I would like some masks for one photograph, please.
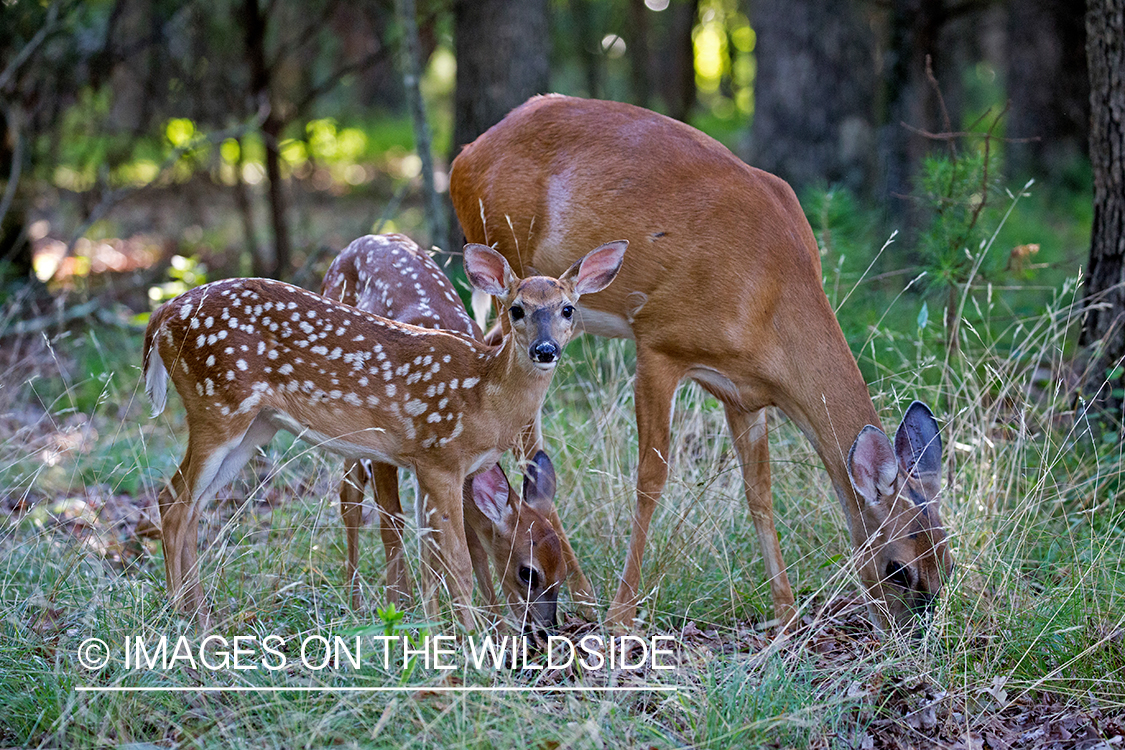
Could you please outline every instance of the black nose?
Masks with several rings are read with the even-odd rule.
[[[559,356],[559,348],[557,344],[551,341],[542,341],[535,344],[532,348],[530,354],[533,361],[544,363],[549,363],[555,361]]]

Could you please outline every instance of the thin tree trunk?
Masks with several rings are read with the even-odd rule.
[[[271,75],[265,56],[266,19],[262,14],[258,0],[243,0],[242,20],[249,66],[251,74],[250,91],[259,104],[267,107],[268,111],[260,129],[264,140],[266,168],[271,221],[274,237],[274,261],[272,271],[269,275],[275,278],[285,278],[291,271],[291,246],[283,182],[281,174],[279,146],[285,123],[280,117],[270,98]]]
[[[265,257],[262,250],[257,241],[254,224],[253,203],[249,187],[243,179],[243,170],[245,163],[245,144],[239,137],[236,141],[239,151],[238,158],[234,166],[235,172],[235,179],[234,192],[236,202],[242,221],[245,238],[245,244],[251,260],[251,267],[253,275],[259,277],[268,275],[271,271],[269,259]]]
[[[649,24],[648,12],[644,0],[629,0],[629,14],[631,31],[626,40],[630,58],[632,102],[639,106],[648,107],[650,99],[649,60],[649,46],[648,42]]]
[[[570,5],[579,40],[579,56],[581,61],[586,83],[586,95],[591,98],[599,98],[601,89],[601,65],[600,42],[594,25],[593,16],[594,10],[590,0],[573,0]]]
[[[1088,66],[1091,86],[1090,155],[1094,173],[1094,218],[1084,299],[1091,307],[1084,320],[1080,343],[1096,347],[1087,385],[1091,391],[1100,391],[1099,402],[1121,419],[1125,376],[1119,373],[1125,353],[1125,194],[1125,0],[1089,0],[1086,18]],[[1116,370],[1118,374],[1107,383],[1106,378]]]
[[[683,0],[672,4],[665,12],[671,14],[664,47],[670,52],[663,57],[661,66],[663,71],[662,80],[658,85],[663,90],[662,95],[670,116],[681,121],[687,121],[695,104],[696,94],[694,59],[694,48],[692,35],[699,8],[699,0]]]
[[[420,89],[421,68],[420,47],[414,0],[395,0],[396,12],[403,30],[403,44],[400,54],[405,88],[412,117],[416,150],[421,160],[426,217],[430,235],[431,244],[445,244],[448,233],[441,198],[435,188],[431,133],[426,114],[425,105]]]

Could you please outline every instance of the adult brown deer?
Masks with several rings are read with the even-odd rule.
[[[779,178],[748,166],[715,140],[682,123],[631,105],[550,95],[529,100],[463,150],[452,164],[451,195],[463,230],[470,241],[492,244],[521,272],[530,267],[547,274],[566,268],[577,256],[575,249],[596,244],[604,237],[625,237],[632,247],[615,284],[603,293],[583,298],[578,317],[582,331],[636,340],[635,405],[639,444],[636,509],[621,582],[609,610],[609,621],[624,626],[635,618],[643,553],[650,520],[667,479],[671,404],[676,387],[687,378],[695,381],[724,404],[770,586],[776,617],[788,624],[796,612],[774,524],[768,458],[766,407],[777,406],[797,424],[820,455],[845,512],[875,626],[909,622],[936,597],[952,564],[936,500],[940,474],[940,439],[930,411],[920,404],[910,407],[893,445],[882,431],[865,384],[822,289],[821,266],[815,239],[791,188]]]
[[[558,591],[567,568],[549,557],[569,549],[564,537],[559,540],[549,519],[554,516],[555,473],[547,454],[540,450],[528,464],[521,497],[512,492],[500,465],[473,477],[464,510],[466,540],[479,586],[493,611],[498,607],[489,566],[491,560],[514,613],[525,611],[529,591]],[[480,340],[482,331],[468,315],[452,284],[428,253],[403,234],[367,235],[352,242],[332,261],[322,284],[321,295],[382,317],[425,328],[451,330]],[[348,459],[340,488],[341,512],[347,535],[346,579],[351,587],[352,607],[359,608],[358,531],[361,525],[364,489],[370,474],[380,521],[380,532],[385,552],[389,598],[397,603],[410,594],[411,586],[403,554],[402,511],[398,489],[398,468],[392,464]],[[539,621],[555,622],[554,599],[541,601]],[[424,529],[425,519],[418,518],[419,527]]]
[[[593,250],[556,279],[538,276],[520,280],[502,257],[487,247],[472,244],[465,248],[465,269],[473,286],[501,299],[513,321],[510,332],[498,346],[489,346],[464,335],[415,327],[382,318],[284,283],[261,279],[226,280],[198,287],[165,304],[153,314],[146,332],[143,367],[146,389],[158,415],[164,408],[169,377],[184,402],[189,431],[187,452],[170,485],[159,497],[168,589],[173,600],[206,618],[197,562],[198,510],[281,428],[332,452],[412,468],[434,508],[428,523],[437,536],[441,564],[458,615],[465,626],[472,627],[470,558],[464,532],[462,489],[466,478],[495,463],[539,410],[562,349],[573,333],[574,307],[580,295],[599,291],[611,282],[619,269],[626,244],[617,242]],[[429,616],[437,615],[432,565],[423,565],[423,594]],[[531,592],[529,604],[557,597],[557,590]],[[526,616],[542,628],[551,625],[538,619],[543,607],[529,606]],[[565,566],[560,551],[554,556],[560,569]]]

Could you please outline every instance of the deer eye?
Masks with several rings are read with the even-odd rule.
[[[562,313],[563,317],[567,319],[571,319],[574,313],[575,309],[572,305],[565,305],[562,309]]]
[[[909,568],[895,561],[888,561],[884,575],[885,580],[901,588],[908,590],[912,589],[913,587]]]
[[[521,566],[518,575],[520,581],[531,588],[536,590],[538,587],[538,575],[536,570],[526,566]]]
[[[510,314],[513,321],[517,321],[521,320],[524,316],[524,311],[522,307],[518,305],[513,305],[510,309]]]

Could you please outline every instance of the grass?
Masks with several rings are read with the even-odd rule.
[[[192,687],[400,686],[403,671],[366,660],[360,669],[209,671],[180,664],[166,671],[129,672],[118,659],[93,674],[78,664],[78,644],[94,636],[119,649],[128,636],[193,635],[191,625],[166,605],[161,544],[137,531],[138,522],[181,458],[187,432],[177,398],[153,421],[139,383],[139,332],[109,328],[64,333],[50,340],[10,340],[1,351],[8,372],[0,391],[0,613],[0,743],[38,746],[94,746],[156,743],[161,746],[596,747],[862,746],[872,735],[938,739],[982,733],[1015,710],[1048,703],[1082,711],[1125,712],[1125,509],[1122,444],[1075,418],[1070,372],[1077,311],[1074,283],[1063,280],[1032,310],[982,286],[969,289],[955,351],[936,309],[928,326],[918,322],[918,299],[884,294],[884,282],[864,286],[840,308],[841,319],[889,430],[915,397],[933,404],[944,429],[946,474],[942,509],[958,565],[925,640],[877,641],[866,626],[841,511],[814,451],[782,415],[771,417],[771,467],[782,548],[805,624],[789,638],[775,639],[764,625],[773,614],[720,404],[692,385],[680,389],[674,407],[670,481],[654,519],[646,556],[638,633],[676,635],[677,668],[643,675],[644,683],[676,686],[676,693],[541,693],[78,693],[77,685]],[[378,610],[383,562],[377,530],[361,532],[361,575],[368,606],[352,612],[343,583],[344,540],[335,497],[342,461],[280,435],[206,511],[201,529],[202,576],[222,635],[302,637],[404,632],[418,637],[451,629],[410,608],[401,622]],[[545,432],[559,476],[559,510],[603,607],[615,590],[630,522],[637,448],[632,403],[633,347],[586,337],[572,343],[546,403]],[[842,303],[871,256],[838,262],[830,249],[824,264],[831,299]],[[549,685],[535,672],[465,672],[456,675],[465,685]],[[860,219],[836,232],[836,249],[871,228]],[[439,685],[435,672],[416,668],[404,684]],[[408,562],[417,568],[418,549],[408,545]]]

